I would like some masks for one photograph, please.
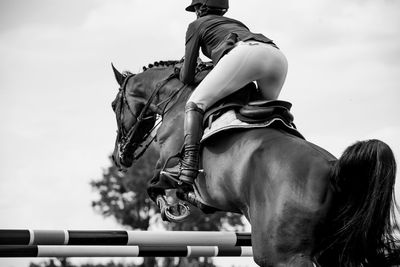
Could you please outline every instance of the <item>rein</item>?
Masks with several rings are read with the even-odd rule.
[[[120,157],[122,157],[127,153],[129,153],[129,146],[131,146],[134,135],[139,128],[141,123],[142,122],[150,118],[145,116],[154,98],[163,87],[170,81],[174,78],[176,78],[176,74],[173,73],[163,81],[157,84],[156,88],[155,88],[138,116],[136,116],[130,108],[128,103],[126,100],[126,104],[130,112],[136,119],[136,123],[131,127],[126,135],[122,134],[119,146]],[[165,103],[166,103],[162,112],[162,117],[168,112],[167,108],[168,104],[186,85],[182,85],[182,87],[172,93],[167,99],[162,101],[155,106],[159,107]],[[155,135],[145,146],[142,150],[133,157],[135,161],[140,158],[145,152],[156,138]],[[158,122],[150,131],[141,138],[140,144],[144,143],[150,135],[150,133],[162,122]],[[128,82],[131,77],[136,75],[132,74],[125,79],[122,89],[123,93],[123,99],[126,99],[125,95],[126,91],[126,87]],[[122,132],[123,128],[124,127],[120,127]]]
[[[129,132],[128,135],[129,139],[125,142],[123,153],[127,150],[134,132],[138,129],[139,123],[146,112],[152,101],[162,87],[166,85],[169,81],[176,77],[176,73],[173,73],[165,79],[163,83],[159,83],[148,100],[146,104],[138,118],[136,123]],[[168,110],[167,107],[171,100],[175,98],[177,94],[181,92],[188,85],[183,84],[180,88],[176,90],[169,96],[164,100],[156,104],[156,107],[159,108],[164,104],[165,104],[164,108],[162,109],[161,116],[162,117],[171,109],[173,105]],[[134,155],[134,160],[138,159],[145,153],[148,148],[156,138],[156,136],[154,136],[137,155]],[[212,68],[214,66],[206,63],[202,63],[197,66],[197,72],[201,72]],[[144,143],[149,136],[152,131],[160,125],[161,121],[159,121],[142,139],[141,144]],[[127,80],[131,77],[129,76],[126,80]],[[144,120],[148,118],[142,119]],[[125,86],[126,88],[126,83]]]

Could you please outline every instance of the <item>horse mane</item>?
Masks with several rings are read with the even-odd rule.
[[[154,68],[163,68],[178,64],[179,63],[183,63],[183,60],[170,60],[164,61],[160,60],[162,61],[156,61],[153,63],[148,64],[148,66],[143,66],[143,71]],[[210,70],[214,67],[213,66],[212,62],[200,62],[202,63],[198,63],[196,67],[196,73],[201,72],[205,70]]]
[[[143,72],[149,69],[158,68],[163,68],[168,67],[172,65],[174,65],[182,61],[174,60],[169,60],[165,61],[161,60],[159,61],[155,61],[154,63],[150,63],[146,66],[143,66],[142,68]],[[124,70],[123,72],[122,70],[122,75],[126,77],[128,76],[137,75],[128,70]]]
[[[146,67],[147,66],[143,66],[143,71],[147,71],[145,70],[158,67],[168,67],[172,65],[174,65],[180,62],[181,61],[173,60],[168,60],[166,61],[155,61],[152,65],[151,63]]]
[[[142,73],[150,69],[166,68],[170,66],[174,66],[178,64],[183,64],[183,60],[161,60],[159,61],[155,61],[154,63],[150,63],[146,66],[141,67],[143,71]],[[213,67],[213,63],[211,62],[199,62],[196,66],[195,74],[203,73],[204,74],[199,76],[201,77],[197,77],[197,83],[199,83]],[[122,71],[122,75],[126,77],[131,76],[137,75],[135,74],[128,70]]]

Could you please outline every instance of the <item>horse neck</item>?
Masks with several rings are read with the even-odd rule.
[[[162,91],[160,95],[160,102],[167,101],[163,106],[163,111],[162,122],[157,132],[158,141],[159,141],[161,151],[165,150],[164,151],[169,154],[179,152],[183,144],[183,129],[185,112],[184,112],[186,103],[188,99],[192,92],[193,88],[185,86],[177,79],[167,84],[165,90]],[[172,94],[174,97],[170,98]]]
[[[184,106],[192,91],[177,78],[171,80],[166,84],[163,87],[158,95],[158,100],[157,100],[159,107],[163,110],[163,114],[159,114],[166,118],[166,119],[181,111],[185,109],[180,107]]]

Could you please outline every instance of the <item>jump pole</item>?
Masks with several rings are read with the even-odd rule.
[[[164,246],[204,246],[237,247],[251,246],[251,233],[219,232],[201,231],[197,232],[191,231],[134,231],[118,230],[114,231],[106,230],[39,230],[17,229],[0,229],[0,245],[65,245],[76,246],[81,245],[106,246]]]
[[[0,245],[0,258],[41,257],[252,257],[252,247],[242,247],[238,246],[234,247],[206,246],[165,246],[161,247],[153,246],[90,246],[40,245]]]

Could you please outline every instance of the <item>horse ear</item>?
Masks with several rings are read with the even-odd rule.
[[[125,79],[125,76],[122,74],[116,69],[112,63],[111,63],[114,74],[116,79],[120,86],[122,86]]]

